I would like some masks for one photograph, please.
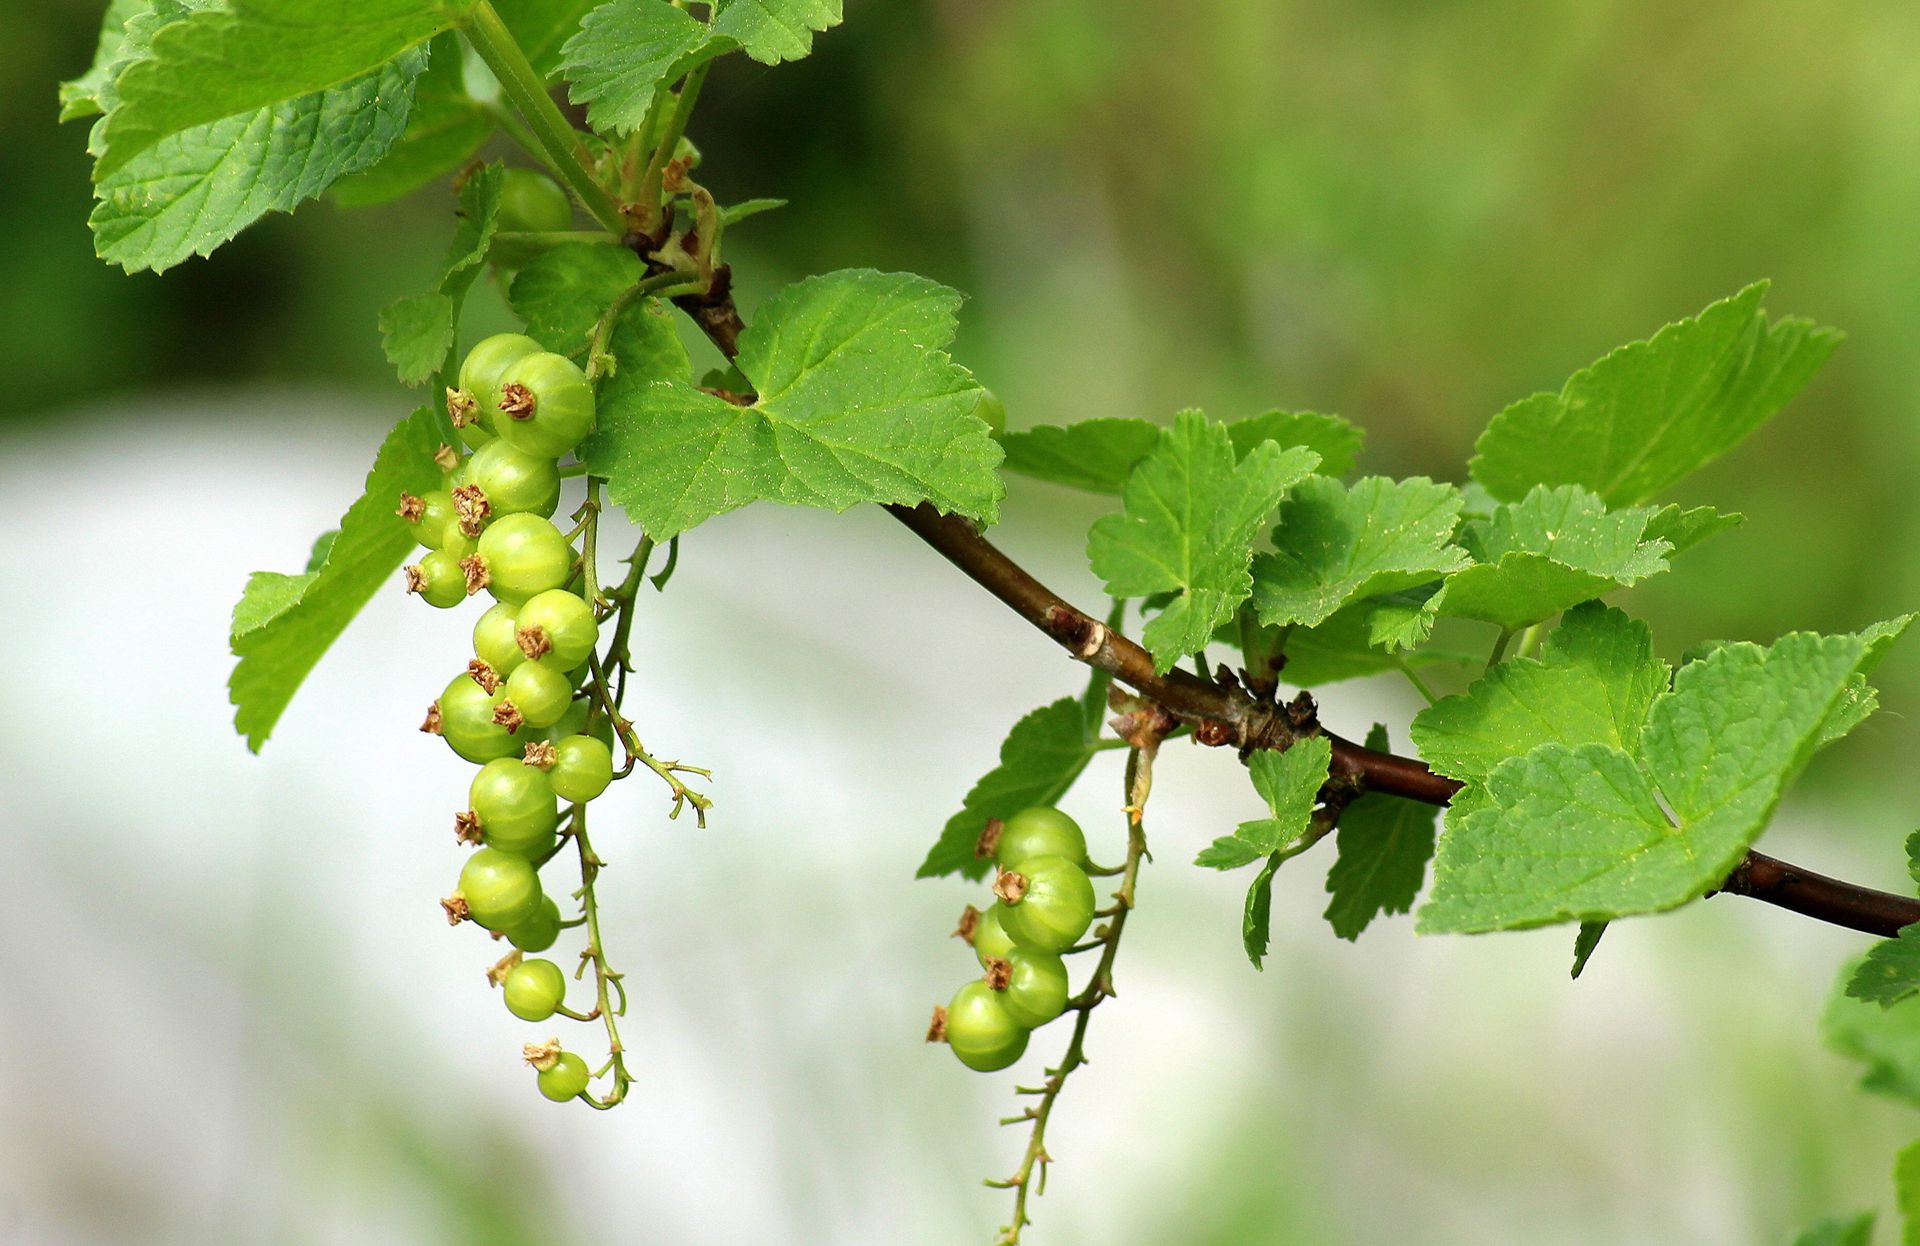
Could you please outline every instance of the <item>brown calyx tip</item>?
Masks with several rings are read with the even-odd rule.
[[[433,460],[443,473],[451,473],[459,467],[460,457],[458,453],[452,446],[442,443],[433,454]]]
[[[430,705],[419,730],[423,733],[434,734],[442,734],[443,724],[442,714],[437,700]]]
[[[417,594],[422,592],[426,581],[424,572],[421,566],[417,564],[409,564],[403,567],[403,573],[405,585],[405,591],[410,594]]]
[[[400,501],[395,513],[409,523],[416,524],[420,522],[424,514],[425,504],[422,498],[403,490],[400,495]]]
[[[486,562],[479,554],[475,553],[461,560],[459,566],[465,576],[467,595],[471,596],[490,585],[490,575]]]
[[[988,957],[985,962],[985,970],[984,979],[990,989],[997,991],[1006,990],[1010,984],[1011,966],[1007,959],[999,957]]]
[[[516,638],[519,649],[529,660],[537,660],[549,653],[552,648],[547,631],[540,625],[518,628]]]
[[[536,399],[533,393],[525,386],[516,382],[504,385],[501,390],[502,396],[498,406],[501,411],[516,420],[529,420],[535,415]]]
[[[527,1064],[540,1071],[544,1071],[552,1067],[556,1063],[563,1050],[557,1036],[541,1042],[523,1044],[523,1058]]]
[[[1018,904],[1027,892],[1029,884],[1028,877],[1013,870],[1001,870],[992,886],[993,894],[1008,905]]]
[[[483,840],[483,829],[481,820],[475,811],[468,810],[456,813],[455,820],[455,830],[456,838],[459,842],[479,845]]]
[[[947,1038],[947,1009],[941,1005],[934,1005],[925,1041],[929,1043],[945,1042]]]
[[[989,818],[976,841],[974,852],[978,858],[991,858],[997,850],[997,846],[1004,828],[1004,822],[997,818]]]
[[[969,903],[963,910],[952,936],[962,939],[971,946],[974,942],[977,929],[982,916],[980,910]]]
[[[456,926],[469,919],[469,908],[464,895],[457,891],[439,901],[446,915],[449,924]]]
[[[1209,747],[1218,747],[1229,743],[1233,737],[1233,730],[1227,723],[1214,719],[1203,719],[1194,725],[1193,735],[1196,743]]]
[[[522,953],[516,949],[493,964],[486,972],[486,977],[492,987],[500,987],[512,970],[520,964],[523,958]]]
[[[490,695],[497,691],[502,681],[496,670],[483,660],[476,658],[469,662],[467,672],[475,683]]]
[[[515,734],[524,724],[524,720],[520,712],[511,700],[507,699],[502,701],[494,710],[491,719],[494,724],[505,727],[509,734]]]
[[[460,388],[448,387],[446,391],[446,409],[452,423],[459,429],[478,421],[478,401],[471,392]]]
[[[476,485],[466,484],[452,489],[451,494],[461,531],[470,538],[479,536],[492,512],[491,504],[483,489]]]
[[[524,764],[543,771],[551,770],[557,762],[557,750],[553,743],[546,741],[531,741],[525,745],[523,757]]]

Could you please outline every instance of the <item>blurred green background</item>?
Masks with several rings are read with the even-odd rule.
[[[808,61],[771,70],[735,58],[714,72],[692,130],[721,201],[773,194],[793,202],[728,237],[746,302],[805,272],[863,265],[923,272],[969,293],[957,356],[1004,397],[1012,426],[1202,407],[1222,418],[1283,406],[1341,412],[1369,430],[1365,470],[1460,479],[1475,434],[1499,407],[1759,277],[1774,279],[1769,308],[1842,327],[1850,339],[1788,413],[1673,499],[1740,509],[1749,522],[1627,598],[1671,657],[1702,639],[1852,628],[1920,604],[1912,482],[1920,466],[1920,8],[1891,2],[1477,3],[1059,0],[858,0]],[[1165,976],[1200,1013],[1280,1026],[1298,1066],[1249,1059],[1205,1130],[1180,1137],[1179,1167],[1142,1173],[1159,1213],[1112,1211],[1092,1159],[1056,1213],[1088,1241],[1559,1241],[1784,1241],[1803,1219],[1884,1198],[1890,1148],[1912,1124],[1851,1094],[1846,1068],[1815,1050],[1813,1011],[1850,939],[1723,901],[1660,923],[1639,952],[1610,946],[1625,982],[1603,1006],[1565,996],[1563,935],[1394,949],[1381,967],[1340,946],[1257,978],[1230,961],[1232,896],[1204,881],[1167,882],[1217,925],[1197,967],[1168,921]],[[0,8],[12,71],[0,79],[0,312],[17,360],[0,413],[0,452],[24,531],[15,569],[72,526],[36,526],[19,490],[51,469],[67,490],[108,487],[75,470],[172,426],[157,490],[185,470],[217,492],[221,465],[267,473],[288,445],[307,455],[340,419],[370,434],[404,409],[373,328],[380,306],[431,281],[451,207],[444,188],[360,214],[312,203],[164,276],[126,277],[92,259],[83,125],[55,126],[53,87],[88,62],[100,5],[63,1]],[[1890,888],[1904,884],[1898,844],[1920,795],[1912,751],[1920,656],[1897,653],[1880,678],[1887,710],[1817,766],[1770,849]],[[340,1140],[381,1136],[412,1177],[365,1153],[355,1161],[465,1211],[460,1240],[547,1240],[535,1216],[443,1155],[431,1098],[318,1117]],[[932,1166],[900,1189],[963,1187],[1015,1151],[980,1125],[1001,1101],[975,1087],[916,1104],[917,1064],[869,1090],[870,1110],[912,1117],[876,1125],[840,1162],[891,1163],[874,1139],[902,1129],[931,1141],[894,1157]],[[872,885],[896,887],[1007,721],[1064,687],[1043,653],[1003,700],[957,696],[967,743],[948,759],[931,713],[902,723],[924,734],[925,767]],[[1001,1205],[957,1190],[941,1236],[905,1230],[882,1200],[811,1203],[844,1174],[799,1175],[788,1240],[981,1241]],[[1089,596],[1070,564],[1091,505],[1049,489],[1016,485],[1004,542]],[[1530,1084],[1466,1041],[1523,1045],[1540,989],[1599,1031],[1564,1031],[1558,1083]],[[714,565],[666,609],[776,619],[782,606],[765,583],[736,590]],[[903,574],[947,590],[940,565],[897,551],[883,526],[791,521],[816,539],[899,553]],[[276,546],[212,560],[208,579],[237,587],[251,565],[293,565],[306,547],[290,527]],[[177,744],[182,765],[237,763],[211,694],[205,734]],[[526,1167],[518,1098],[485,1125],[496,1162]],[[1490,994],[1426,999],[1402,977],[1443,967]],[[301,508],[309,531],[337,511],[358,474],[348,465]],[[1142,1042],[1103,1061],[1144,1060],[1161,1095],[1196,1094]],[[780,535],[778,515],[725,528],[713,546]],[[1607,1084],[1588,1061],[1617,1059],[1619,1076],[1658,1058],[1633,1093]],[[451,1221],[425,1212],[390,1240],[442,1240]],[[314,1240],[263,1216],[233,1240]],[[747,739],[715,735],[735,774],[757,765]],[[1701,1171],[1636,1154],[1658,1133]],[[260,1007],[317,1043],[305,1020],[270,991]],[[220,600],[193,641],[218,666]],[[746,1239],[691,1218],[674,1241]],[[960,628],[1000,626],[957,589]],[[21,829],[32,803],[19,782],[0,826]],[[1109,1127],[1151,1130],[1165,1102],[1126,1100],[1145,1115]],[[1406,715],[1397,691],[1362,691],[1374,713]],[[1336,1148],[1286,1138],[1317,1127],[1353,1133]],[[527,1198],[556,1198],[565,1170],[528,1180]],[[256,812],[228,808],[238,844],[259,833]],[[41,1147],[40,1122],[14,1118],[17,1146]],[[107,561],[121,535],[63,549]],[[321,413],[276,443],[291,405]],[[935,990],[894,965],[886,990]],[[943,919],[955,893],[907,902]],[[1318,882],[1307,878],[1292,897],[1310,920]],[[763,1074],[751,1062],[731,1069],[735,1094]],[[1341,1061],[1357,1042],[1386,1069]],[[1472,1077],[1442,1057],[1481,1052]],[[289,721],[327,712],[303,694]],[[115,825],[105,804],[75,824]],[[1199,785],[1221,772],[1183,761]],[[1366,1191],[1383,1167],[1398,1189]]]

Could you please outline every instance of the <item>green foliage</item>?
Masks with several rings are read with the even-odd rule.
[[[1149,421],[1137,419],[1105,418],[1082,421],[1068,426],[1041,425],[1023,432],[1008,432],[1002,440],[1006,470],[1094,492],[1120,494],[1133,468],[1158,445],[1161,430]]]
[[[1796,1237],[1794,1246],[1871,1246],[1875,1215],[1867,1211],[1851,1218],[1835,1218],[1822,1221]]]
[[[1609,507],[1645,503],[1736,446],[1776,412],[1811,378],[1838,342],[1839,334],[1793,317],[1770,323],[1761,307],[1768,286],[1760,282],[1686,320],[1668,326],[1648,340],[1621,347],[1571,378],[1558,394],[1536,394],[1497,414],[1477,443],[1470,474],[1499,500],[1518,500],[1537,485],[1579,485],[1598,495]]]
[[[461,189],[459,218],[436,290],[403,298],[383,309],[380,319],[383,348],[403,384],[419,385],[448,363],[455,340],[458,315],[464,296],[483,267],[493,235],[500,197],[501,167],[491,164],[475,171]]]
[[[1318,626],[1351,602],[1419,585],[1467,566],[1467,555],[1450,541],[1463,503],[1457,489],[1421,478],[1397,481],[1384,477],[1365,477],[1350,488],[1328,477],[1315,477],[1302,483],[1286,500],[1272,535],[1275,551],[1255,559],[1253,601],[1261,623]]]
[[[441,475],[431,456],[439,443],[439,419],[431,409],[421,409],[400,422],[383,442],[362,494],[343,515],[338,534],[318,566],[293,578],[269,572],[255,572],[234,612],[231,644],[238,662],[228,684],[237,727],[257,753],[302,682],[327,649],[382,584],[389,581],[414,543],[409,527],[393,511],[400,492],[424,493],[437,485]]]
[[[498,126],[495,114],[468,92],[461,45],[455,33],[447,31],[429,42],[427,69],[415,80],[412,107],[406,117],[406,129],[378,163],[365,171],[346,176],[333,185],[330,196],[342,206],[359,207],[385,202],[405,195],[465,164]]]
[[[612,0],[589,13],[580,29],[563,47],[561,70],[571,84],[570,96],[575,103],[587,105],[589,120],[596,129],[625,133],[638,129],[645,121],[660,89],[698,64],[738,45],[733,38],[712,33],[705,23],[663,0]]]
[[[632,252],[619,246],[581,243],[567,243],[544,252],[528,263],[513,280],[509,297],[513,310],[526,324],[526,333],[557,353],[577,355],[585,349],[593,329],[606,307],[643,277],[644,266]]]
[[[1436,807],[1380,793],[1365,793],[1342,810],[1337,827],[1337,857],[1325,881],[1330,900],[1324,915],[1338,937],[1355,941],[1376,916],[1408,913],[1425,881],[1426,866],[1434,852]],[[1377,726],[1367,735],[1366,746],[1383,752],[1389,747],[1384,727]]]
[[[667,538],[757,499],[843,511],[862,502],[933,503],[942,510],[992,522],[1003,490],[995,469],[1001,452],[974,411],[981,391],[969,372],[951,362],[943,349],[954,333],[958,293],[918,276],[851,270],[805,279],[769,299],[740,340],[738,366],[759,392],[756,402],[744,408],[680,382],[627,389],[601,399],[601,430],[581,451],[591,470],[608,479],[610,496],[659,540]]]
[[[1855,997],[1844,989],[1859,971],[1864,956],[1842,971],[1839,987],[1828,1002],[1821,1025],[1828,1045],[1838,1052],[1865,1065],[1861,1088],[1920,1107],[1920,994],[1909,995],[1887,1006]]]
[[[1232,836],[1218,838],[1195,857],[1195,865],[1218,869],[1238,868],[1286,849],[1307,832],[1317,793],[1327,781],[1331,757],[1330,741],[1317,735],[1300,741],[1283,752],[1259,752],[1248,759],[1248,769],[1254,787],[1268,806],[1270,817],[1240,823]]]
[[[1122,513],[1095,522],[1088,543],[1089,562],[1112,596],[1129,597],[1171,593],[1173,599],[1144,627],[1143,640],[1162,672],[1186,655],[1198,651],[1252,591],[1249,542],[1288,488],[1312,472],[1319,460],[1313,452],[1266,442],[1237,463],[1229,432],[1197,411],[1187,411],[1161,433],[1157,448],[1132,471],[1125,489]]]
[[[838,24],[842,16],[841,0],[719,0],[713,23],[714,34],[735,39],[751,58],[769,65],[806,56],[811,50],[813,34]]]
[[[1920,926],[1908,926],[1901,930],[1898,938],[1883,940],[1873,946],[1848,979],[1846,990],[1848,996],[1889,1007],[1920,992]]]

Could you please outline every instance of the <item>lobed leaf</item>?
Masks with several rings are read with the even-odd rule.
[[[1332,745],[1325,737],[1316,736],[1301,740],[1282,752],[1267,750],[1254,753],[1247,762],[1251,781],[1269,808],[1270,817],[1240,823],[1233,835],[1219,838],[1195,857],[1195,865],[1218,869],[1234,869],[1287,848],[1307,832],[1319,792],[1328,780]]]
[[[1458,490],[1420,477],[1398,481],[1379,476],[1363,478],[1350,488],[1325,476],[1303,481],[1284,502],[1272,539],[1276,550],[1253,560],[1253,604],[1262,624],[1318,626],[1353,601],[1420,585],[1468,565],[1467,554],[1450,542],[1462,504]]]
[[[1350,803],[1340,814],[1336,835],[1337,858],[1325,881],[1330,900],[1324,915],[1340,938],[1355,941],[1376,916],[1409,913],[1425,880],[1426,868],[1434,850],[1437,807],[1369,791]],[[1382,752],[1389,746],[1385,730],[1377,726],[1367,735],[1366,746]]]
[[[1920,926],[1907,926],[1900,931],[1898,938],[1881,940],[1871,948],[1849,977],[1846,988],[1847,996],[1888,1007],[1920,993]]]
[[[550,350],[578,357],[587,347],[593,330],[608,305],[645,276],[645,266],[633,252],[621,246],[576,242],[552,248],[531,260],[513,279],[508,297],[515,314],[525,322],[525,332]]]
[[[771,65],[809,55],[814,34],[838,24],[842,18],[841,0],[719,0],[712,26],[713,34],[734,39],[752,59]]]
[[[416,81],[413,102],[403,134],[373,167],[341,178],[331,187],[331,199],[348,208],[390,202],[464,166],[496,128],[495,114],[468,92],[459,36],[448,31],[430,41],[428,67]]]
[[[658,91],[698,64],[738,46],[734,39],[713,34],[705,23],[664,0],[610,0],[591,11],[562,51],[561,70],[571,85],[569,95],[576,104],[587,105],[589,122],[599,131],[632,132],[644,123]]]

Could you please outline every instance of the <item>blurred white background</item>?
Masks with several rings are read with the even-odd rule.
[[[216,393],[0,433],[0,594],[15,645],[0,684],[0,830],[15,978],[0,1010],[0,1241],[27,1243],[988,1243],[1011,1201],[978,1181],[1011,1171],[1025,1135],[993,1123],[1016,1108],[1013,1074],[976,1076],[921,1040],[927,1012],[973,970],[950,928],[973,886],[911,878],[931,839],[1022,712],[1081,687],[1081,671],[875,509],[836,516],[764,506],[710,523],[690,538],[669,591],[646,599],[634,646],[645,667],[630,702],[650,747],[715,770],[710,829],[666,821],[661,789],[643,776],[616,788],[596,822],[610,950],[634,994],[625,1030],[640,1083],[630,1104],[606,1115],[538,1098],[518,1045],[553,1030],[514,1021],[481,976],[497,949],[438,910],[462,858],[449,829],[471,769],[415,729],[425,706],[465,660],[474,607],[441,614],[386,590],[322,663],[258,758],[230,730],[227,615],[250,569],[293,570],[357,491],[387,416],[356,394]],[[1175,743],[1162,756],[1147,825],[1155,851],[1117,969],[1121,995],[1093,1017],[1090,1066],[1073,1076],[1048,1136],[1054,1167],[1033,1243],[1783,1243],[1812,1218],[1886,1201],[1891,1153],[1913,1130],[1906,1111],[1855,1092],[1853,1070],[1818,1044],[1819,1005],[1859,937],[1738,899],[1614,927],[1580,983],[1568,980],[1572,931],[1416,941],[1407,918],[1381,921],[1349,946],[1320,920],[1331,843],[1281,872],[1268,971],[1256,974],[1238,949],[1243,874],[1220,876],[1187,865],[1198,848],[1259,808],[1230,754]],[[1076,544],[1046,534],[1083,528],[1093,504],[1017,483],[997,539],[1068,597],[1096,602]],[[1840,811],[1789,806],[1768,845],[1820,869],[1868,873],[1856,852],[1822,835]],[[1118,856],[1120,754],[1105,754],[1067,801],[1103,857]],[[1347,733],[1382,718],[1402,741],[1412,700],[1391,683],[1340,688],[1325,717]],[[1029,1080],[1066,1042],[1064,1024],[1037,1033],[1017,1080]]]

